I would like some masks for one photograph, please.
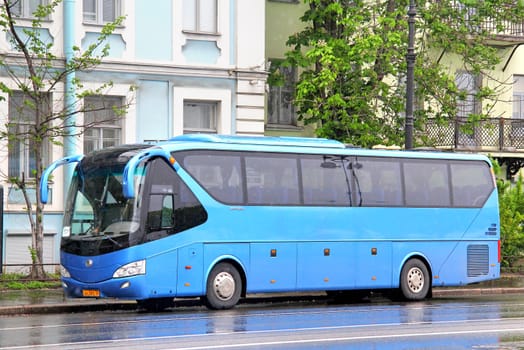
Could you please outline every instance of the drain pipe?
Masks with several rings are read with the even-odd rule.
[[[77,139],[76,117],[75,112],[76,107],[75,86],[73,82],[76,73],[73,71],[67,74],[65,78],[64,96],[65,106],[65,111],[69,116],[65,121],[65,132],[63,152],[65,157],[78,154]],[[70,63],[74,56],[73,48],[75,44],[75,0],[63,0],[63,49],[65,58],[66,66]],[[73,171],[73,166],[69,165],[64,168],[64,199],[67,192]]]

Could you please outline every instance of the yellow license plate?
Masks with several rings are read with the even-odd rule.
[[[100,291],[98,290],[85,289],[81,291],[83,292],[82,293],[83,297],[100,297]]]

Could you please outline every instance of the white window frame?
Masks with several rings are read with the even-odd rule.
[[[267,95],[268,100],[267,123],[270,126],[283,127],[290,126],[297,126],[297,117],[295,108],[292,100],[287,101],[285,96],[293,96],[298,75],[296,67],[279,67],[277,68],[283,76],[284,80],[282,86],[269,86],[270,91]],[[278,60],[274,60],[271,62],[278,62]]]
[[[180,135],[184,133],[183,117],[184,101],[204,101],[217,103],[217,118],[216,122],[217,128],[216,132],[220,134],[233,134],[234,132],[232,127],[231,90],[221,89],[189,88],[185,87],[173,87],[173,135]]]
[[[480,86],[480,81],[479,77],[465,71],[461,71],[457,72],[455,80],[458,89],[467,93],[467,96],[465,100],[457,100],[457,116],[460,118],[466,118],[469,114],[474,113],[478,113],[479,109],[480,103],[474,96],[479,90]]]
[[[513,93],[512,116],[513,119],[517,119],[524,120],[524,75],[514,75]]]
[[[219,21],[218,10],[219,7],[218,0],[183,0],[183,31],[190,33],[213,34],[219,34],[218,25]],[[210,30],[205,27],[209,21],[209,17],[204,18],[205,12],[209,7],[207,3],[210,1],[214,4],[214,11],[211,15],[214,19],[213,28]]]
[[[88,24],[104,25],[106,23],[112,22],[122,15],[122,5],[121,0],[83,0],[82,3],[82,15],[83,23]],[[108,20],[104,20],[104,3],[108,1],[111,2],[114,12],[113,18]],[[86,12],[84,5],[86,1],[92,2],[95,8],[93,12]]]
[[[512,113],[512,117],[513,119],[517,119],[524,120],[524,92],[513,92],[513,100]]]
[[[220,108],[219,103],[221,103],[216,101],[196,100],[184,100],[184,111],[183,115],[184,123],[184,133],[207,133],[216,134],[217,130],[218,112]],[[209,117],[208,121],[210,126],[208,127],[195,127],[187,125],[188,117],[186,108],[191,106],[197,107],[202,107],[208,110],[209,114],[205,117]]]
[[[474,95],[479,91],[481,81],[480,77],[465,71],[458,71],[455,76],[455,81],[458,89],[467,93],[466,100],[461,100],[457,99],[457,117],[460,122],[467,119],[470,114],[478,113],[480,109],[481,103]],[[467,134],[459,130],[458,129],[459,144],[471,145],[475,145],[476,141],[476,127],[475,127],[472,134]]]
[[[31,149],[31,140],[16,140],[17,147],[17,151],[13,153],[13,145],[9,148],[8,155],[8,177],[22,177],[22,173],[26,179],[32,179],[34,178],[31,167],[32,160]],[[23,100],[16,101],[14,100],[23,98],[23,93],[20,91],[13,91],[14,96],[9,96],[9,122],[10,128],[17,127],[17,133],[24,133],[29,131],[35,124],[34,120],[23,119],[23,115],[24,111],[15,111],[15,109],[22,108],[21,104]],[[50,151],[50,141],[44,140],[43,154],[42,155],[44,164],[48,163]],[[18,174],[11,173],[11,162],[17,162]],[[12,102],[17,103],[17,106],[12,106]],[[19,153],[17,157],[14,157],[15,153]],[[51,93],[48,98],[52,98]],[[14,118],[12,114],[16,114]],[[35,165],[36,163],[36,159],[34,159]]]
[[[105,95],[88,96],[84,100],[85,105],[91,104],[98,108],[97,104],[102,104],[107,102],[108,108],[102,111],[93,111],[84,113],[84,124],[95,122],[99,124],[88,128],[83,135],[83,140],[84,154],[89,151],[101,149],[107,147],[119,145],[123,143],[123,126],[122,128],[123,116],[119,117],[110,110],[111,107],[124,104],[125,96]],[[111,114],[107,122],[97,120],[100,115],[97,113]],[[116,131],[117,136],[107,138],[104,136],[104,132],[110,132]],[[87,150],[88,141],[93,144],[93,149]],[[88,135],[88,130],[95,131],[96,135]],[[94,119],[93,121],[87,120],[91,115]],[[109,140],[109,146],[107,143]]]
[[[11,7],[11,10],[14,17],[25,19],[31,19],[35,18],[33,15],[34,11],[36,11],[36,7],[33,9],[31,9],[30,5],[33,0],[14,0],[13,3],[20,6],[20,14],[13,12],[14,7]],[[41,5],[46,5],[48,4],[48,0],[38,0],[39,4],[36,6]]]

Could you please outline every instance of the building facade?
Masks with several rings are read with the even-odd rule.
[[[86,72],[77,72],[76,76],[86,88],[95,88],[111,80],[113,86],[102,96],[91,96],[82,102],[96,107],[101,104],[118,105],[129,103],[125,116],[121,119],[98,125],[80,136],[64,140],[66,147],[50,145],[48,154],[44,155],[49,163],[64,156],[125,143],[155,142],[188,132],[198,132],[249,135],[264,135],[266,66],[265,53],[265,0],[156,0],[153,5],[145,1],[101,0],[64,0],[43,24],[39,34],[52,44],[53,53],[60,58],[64,58],[73,45],[85,49],[97,39],[104,24],[124,15],[126,20],[108,38],[109,54],[96,69]],[[34,159],[25,143],[14,144],[2,139],[0,150],[0,171],[4,194],[3,234],[2,241],[4,271],[20,270],[18,265],[31,263],[29,248],[31,244],[30,226],[21,192],[6,181],[8,177],[30,174]],[[59,246],[65,182],[62,172],[58,171],[51,185],[52,201],[46,207],[44,222],[44,263],[55,264],[59,262]],[[4,100],[0,101],[0,125],[22,117],[14,106],[20,104],[24,97],[22,93],[16,91],[9,96],[3,93]],[[17,24],[18,28],[30,27],[32,14],[38,4],[46,1],[20,0],[12,10],[18,17]],[[21,56],[12,50],[8,34],[4,32],[0,35],[0,55],[6,58]],[[85,124],[100,120],[113,112],[109,110],[81,114],[76,117]],[[64,86],[59,86],[52,93],[53,105],[64,104]],[[0,81],[14,90],[17,86],[6,74],[0,72]]]
[[[422,133],[425,139],[430,141],[432,146],[447,150],[485,153],[499,160],[507,170],[508,177],[514,176],[524,165],[524,64],[524,23],[507,21],[502,29],[487,17],[480,28],[491,34],[491,38],[484,44],[495,49],[501,60],[490,73],[490,77],[476,75],[461,68],[460,58],[446,52],[435,52],[435,58],[445,67],[449,67],[450,74],[454,74],[457,87],[465,92],[469,96],[463,101],[457,101],[458,114],[445,125],[429,120]],[[266,0],[266,55],[269,62],[277,62],[285,58],[285,54],[290,48],[286,46],[287,39],[293,34],[302,30],[306,25],[299,20],[309,6],[302,1],[292,0]],[[309,136],[314,134],[314,128],[305,127],[298,121],[292,102],[292,86],[297,81],[299,72],[290,68],[286,68],[280,71],[286,81],[283,86],[269,87],[268,94],[266,134],[276,135]],[[496,103],[473,99],[474,93],[486,85],[501,92]],[[470,114],[478,113],[481,109],[489,112],[489,118],[478,123],[470,133],[462,132]],[[461,1],[454,1],[455,6],[461,7]],[[425,106],[414,106],[421,108]]]

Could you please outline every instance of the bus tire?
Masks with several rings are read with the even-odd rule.
[[[204,302],[207,307],[211,309],[229,309],[236,305],[240,299],[242,290],[242,280],[239,272],[232,264],[223,262],[216,265],[211,271],[208,277],[206,287],[206,294],[204,298]]]
[[[406,262],[402,269],[400,279],[400,290],[403,297],[407,300],[414,300],[412,301],[423,300],[428,295],[431,285],[431,281],[427,267],[420,259],[413,258]]]

